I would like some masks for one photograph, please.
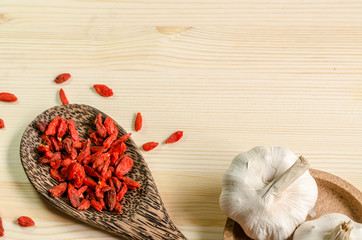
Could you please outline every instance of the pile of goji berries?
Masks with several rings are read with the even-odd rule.
[[[38,152],[43,156],[38,159],[39,163],[50,165],[50,174],[60,184],[48,190],[53,197],[62,196],[66,192],[71,205],[79,210],[85,210],[91,207],[97,211],[101,211],[105,209],[120,214],[122,209],[120,202],[128,190],[140,187],[140,184],[131,178],[124,176],[130,171],[133,166],[133,159],[125,153],[127,149],[125,142],[130,138],[130,132],[118,138],[118,128],[109,116],[103,121],[101,114],[98,114],[94,122],[97,131],[89,130],[88,132],[89,138],[85,140],[79,137],[75,123],[71,118],[67,120],[56,116],[49,124],[41,121],[37,123],[39,129],[42,134],[41,138],[45,143],[38,146]]]

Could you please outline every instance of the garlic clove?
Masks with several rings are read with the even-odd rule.
[[[249,151],[236,156],[223,177],[223,183],[222,192],[220,196],[220,206],[223,212],[229,217],[240,224],[246,234],[253,239],[265,239],[269,240],[284,239],[288,238],[293,232],[298,225],[305,221],[307,214],[314,206],[318,196],[317,184],[308,171],[309,164],[304,158],[299,158],[288,149],[280,147],[255,147]]]
[[[293,237],[293,240],[362,240],[362,224],[352,221],[350,218],[343,214],[337,213],[328,213],[314,220],[308,221],[300,225],[296,230]]]

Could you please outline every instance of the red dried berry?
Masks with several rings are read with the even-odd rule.
[[[0,95],[0,101],[7,102],[16,102],[18,99],[14,94],[5,92],[1,92]]]
[[[80,200],[79,197],[78,192],[74,187],[73,185],[69,183],[68,186],[68,198],[70,202],[73,207],[78,208],[80,204]]]
[[[117,201],[114,209],[114,211],[116,214],[120,214],[122,211],[122,207],[124,206],[119,203]]]
[[[121,201],[126,193],[128,189],[127,185],[123,185],[120,191],[117,193],[116,198],[117,201]]]
[[[92,199],[91,201],[91,205],[95,210],[100,212],[101,210],[102,212],[103,207],[101,203],[97,202],[97,201]]]
[[[137,132],[141,130],[142,126],[142,117],[141,113],[137,113],[137,115],[135,121],[135,131]]]
[[[1,216],[0,219],[0,237],[3,237],[4,235],[4,230]]]
[[[59,116],[58,116],[53,119],[53,120],[48,126],[47,131],[46,129],[45,134],[49,136],[49,135],[52,136],[56,134],[57,133],[57,129],[59,124],[60,118]]]
[[[65,104],[69,104],[69,102],[63,89],[61,88],[59,91],[60,101],[61,99],[62,104],[67,105]]]
[[[130,171],[133,166],[133,162],[132,158],[128,157],[123,158],[119,163],[115,171],[115,173],[118,178],[124,175]]]
[[[54,82],[59,84],[64,82],[70,79],[71,75],[72,74],[66,73],[61,73],[63,74],[59,74],[55,79]]]
[[[75,120],[69,119],[67,120],[68,126],[68,127],[71,137],[73,141],[79,141],[79,137],[78,133],[76,129],[76,125],[74,121]]]
[[[38,121],[36,124],[41,133],[44,133],[46,130],[48,126],[48,124],[43,121]]]
[[[58,170],[56,169],[50,169],[51,176],[57,181],[60,182],[64,182],[65,180],[60,174]]]
[[[105,85],[100,84],[96,84],[93,86],[95,90],[96,90],[98,94],[102,96],[107,97],[113,96],[113,92],[112,89]]]
[[[5,128],[5,124],[3,119],[0,119],[0,129]]]
[[[129,189],[135,189],[141,186],[140,183],[139,183],[136,181],[130,178],[126,177],[120,177],[120,180],[123,180],[124,184],[126,184]]]
[[[54,197],[58,197],[65,193],[65,192],[67,189],[67,183],[65,182],[63,182],[58,185],[50,189],[49,190],[50,194]]]
[[[149,151],[157,147],[159,144],[158,142],[150,142],[143,144],[142,147],[144,151]]]
[[[96,126],[97,131],[98,135],[102,138],[105,138],[107,135],[107,131],[105,127],[102,122],[103,122],[102,118],[102,114],[100,113],[99,113],[96,118],[94,123]]]
[[[76,209],[79,210],[87,210],[91,205],[90,201],[86,199],[83,199],[78,208]]]
[[[18,218],[17,221],[19,225],[23,227],[27,227],[34,226],[35,224],[35,223],[30,217],[24,216],[22,216]]]
[[[177,131],[173,133],[165,142],[165,144],[174,143],[180,140],[183,136],[183,131]]]

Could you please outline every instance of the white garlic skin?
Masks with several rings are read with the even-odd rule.
[[[304,222],[308,213],[314,206],[318,196],[318,189],[315,181],[308,171],[305,172],[297,179],[283,192],[277,195],[276,192],[269,191],[264,198],[261,196],[269,182],[281,175],[294,164],[298,157],[287,148],[279,147],[255,147],[249,151],[238,155],[235,157],[223,178],[223,183],[222,192],[220,196],[220,206],[222,211],[229,217],[240,224],[246,234],[253,239],[262,240],[283,240],[289,237],[293,233],[297,226]]]
[[[351,220],[350,218],[343,214],[337,213],[328,213],[314,220],[307,221],[298,227],[293,236],[293,240],[324,240],[327,235],[339,224],[344,221],[347,222]],[[362,224],[357,223],[352,220],[353,226],[350,237],[350,240],[362,240]]]

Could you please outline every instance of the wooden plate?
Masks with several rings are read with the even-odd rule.
[[[311,220],[319,217],[327,213],[338,212],[346,215],[356,222],[362,222],[362,193],[356,188],[344,180],[327,172],[311,169],[310,172],[316,181],[318,186],[318,199],[314,208],[316,216],[312,217],[308,216],[306,220]],[[244,232],[238,223],[229,218],[228,218],[225,225],[224,231],[223,240],[252,240]]]

